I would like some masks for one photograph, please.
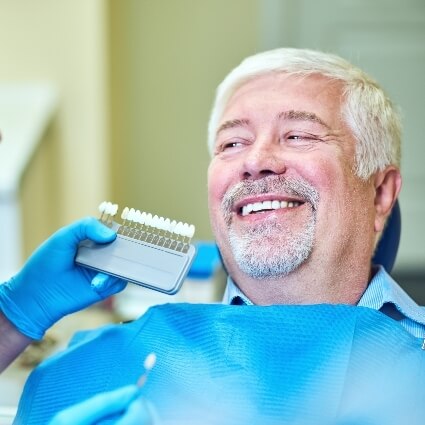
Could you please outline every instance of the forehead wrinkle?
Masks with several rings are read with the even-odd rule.
[[[329,130],[331,129],[329,125],[324,122],[319,116],[312,112],[304,111],[290,110],[279,113],[277,117],[279,120],[284,119],[282,120],[297,121],[307,121],[320,124],[321,125]]]

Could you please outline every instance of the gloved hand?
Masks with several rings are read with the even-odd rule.
[[[154,419],[153,410],[140,396],[140,388],[136,385],[129,385],[110,392],[102,393],[60,412],[50,421],[49,425],[89,425],[96,424],[103,419],[115,419],[114,425],[154,425]]]
[[[18,274],[5,284],[0,285],[0,308],[8,319],[12,322],[21,333],[33,339],[41,339],[48,328],[65,315],[82,309],[124,289],[126,282],[76,265],[74,261],[79,242],[87,238],[98,243],[105,243],[113,241],[117,234],[94,218],[85,218],[59,230],[48,239],[34,252]]]

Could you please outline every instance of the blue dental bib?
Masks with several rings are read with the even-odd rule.
[[[345,425],[396,424],[418,425],[425,423],[425,350],[421,349],[422,341],[410,335],[397,322],[374,310],[366,308],[340,305],[284,306],[246,306],[179,304],[167,304],[152,308],[138,320],[127,324],[109,325],[97,330],[77,333],[67,350],[50,358],[33,371],[27,382],[20,402],[15,424],[46,424],[56,412],[96,394],[136,382],[143,371],[143,360],[151,351],[157,354],[157,363],[143,389],[146,397],[155,407],[162,424],[278,425],[337,424]],[[101,423],[114,423],[112,419]]]

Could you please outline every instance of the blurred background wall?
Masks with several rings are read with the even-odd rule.
[[[24,256],[56,227],[82,216],[96,213],[97,205],[104,199],[196,224],[198,239],[211,239],[206,201],[206,170],[209,160],[206,147],[206,126],[215,88],[228,71],[239,63],[242,58],[259,50],[282,46],[317,48],[338,53],[364,68],[384,86],[403,111],[405,127],[403,158],[404,187],[401,197],[403,220],[402,240],[396,270],[405,281],[425,277],[425,250],[422,242],[425,238],[425,200],[422,193],[425,180],[424,154],[425,114],[425,1],[407,0],[403,3],[393,0],[178,0],[38,0],[34,2],[22,0],[0,0],[0,82],[47,81],[58,89],[58,105],[54,120],[49,125],[46,137],[50,140],[29,165],[28,178],[23,177],[22,193],[25,229]],[[39,173],[47,173],[54,184],[35,183]]]
[[[23,204],[24,238],[24,256],[56,228],[77,218],[92,213],[99,199],[104,199],[110,191],[109,170],[108,106],[109,102],[108,90],[107,41],[107,4],[101,0],[73,0],[69,1],[43,0],[34,2],[23,0],[0,0],[0,83],[18,86],[22,83],[35,85],[48,83],[57,90],[58,100],[56,113],[48,126],[39,150],[34,153],[21,180]],[[3,144],[14,144],[7,131],[3,128]],[[46,173],[51,181],[49,185],[35,183]]]

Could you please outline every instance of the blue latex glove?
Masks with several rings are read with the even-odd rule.
[[[12,322],[21,333],[33,339],[41,339],[48,328],[65,315],[82,309],[124,289],[126,282],[76,265],[74,261],[79,242],[87,238],[98,243],[105,243],[113,241],[117,234],[94,218],[85,218],[59,230],[43,243],[31,256],[19,273],[6,283],[0,286],[0,308],[8,319]]]
[[[97,424],[99,421],[107,419],[114,419],[114,425],[154,425],[153,409],[140,397],[140,388],[136,385],[129,385],[110,392],[102,393],[60,412],[50,421],[49,425],[88,425]]]

